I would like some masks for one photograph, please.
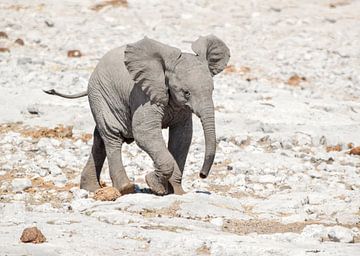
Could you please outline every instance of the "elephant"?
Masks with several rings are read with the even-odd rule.
[[[174,193],[180,195],[185,193],[182,186],[182,179],[185,163],[192,138],[192,113],[199,117],[203,128],[205,140],[205,155],[200,173],[201,178],[207,178],[214,160],[216,149],[216,142],[214,106],[212,97],[214,86],[213,77],[225,69],[230,57],[230,51],[224,42],[214,35],[200,36],[190,47],[195,54],[183,52],[179,49],[146,37],[141,40],[111,50],[102,57],[90,77],[87,90],[78,94],[70,95],[57,92],[53,89],[44,92],[67,98],[78,98],[87,95],[94,120],[96,125],[93,134],[93,144],[89,158],[81,174],[80,188],[90,191],[94,191],[100,188],[100,174],[105,158],[108,158],[109,172],[113,186],[119,190],[121,194],[133,193],[135,189],[135,184],[129,180],[122,163],[121,150],[122,144],[134,142],[150,156],[154,163],[154,170],[145,175],[146,182],[152,192],[158,195],[170,194]],[[167,147],[161,133],[164,128],[169,128],[169,138]]]

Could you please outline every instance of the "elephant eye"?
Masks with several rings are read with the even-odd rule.
[[[190,91],[186,90],[184,92],[184,97],[187,99],[189,99],[191,95]]]

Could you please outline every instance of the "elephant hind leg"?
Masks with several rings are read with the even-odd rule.
[[[92,192],[100,188],[100,176],[101,172],[106,156],[105,146],[103,141],[96,127],[95,127],[93,135],[93,144],[90,156],[81,174],[80,187],[81,188]]]

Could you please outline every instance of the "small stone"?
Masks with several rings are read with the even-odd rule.
[[[360,146],[356,147],[355,147],[350,150],[349,154],[354,155],[360,155]]]
[[[33,115],[38,115],[40,112],[37,106],[28,106],[27,109],[28,112]]]
[[[326,137],[325,136],[321,136],[320,141],[319,139],[319,144],[322,145],[326,145],[327,141],[326,142]]]
[[[63,174],[61,168],[60,168],[56,165],[55,164],[51,164],[49,168],[49,170],[52,176],[57,177],[55,176],[61,175]]]
[[[322,175],[319,171],[315,170],[311,170],[307,172],[309,173],[308,174],[311,178],[318,179],[322,177]]]
[[[313,225],[309,225],[304,228],[301,234],[301,237],[308,239],[309,238],[315,239],[319,241],[323,241],[327,234],[325,227],[322,225],[315,224]]]
[[[333,226],[335,227],[330,227],[328,230],[328,238],[332,241],[336,242],[351,243],[354,241],[354,236],[353,232],[349,229],[341,226]]]
[[[23,39],[19,38],[15,40],[15,43],[19,45],[24,46],[24,44],[25,44]]]
[[[115,188],[113,187],[103,187],[105,188],[101,188],[95,191],[94,199],[96,200],[105,201],[114,201],[119,197],[121,196],[120,192]]]
[[[16,178],[11,182],[12,188],[14,192],[20,192],[24,190],[32,187],[32,183],[30,179],[24,178]]]
[[[4,47],[0,47],[0,52],[10,52],[9,48]]]
[[[81,52],[79,51],[81,50],[69,50],[67,54],[68,57],[74,58],[78,58],[82,56]]]
[[[211,219],[210,223],[211,223],[216,226],[218,227],[222,227],[224,223],[223,218],[217,217],[219,218],[215,218]]]
[[[8,38],[8,36],[5,32],[1,31],[0,32],[0,38]]]
[[[67,177],[65,175],[61,174],[61,175],[56,176],[53,180],[55,186],[59,187],[63,187],[68,181]]]
[[[300,76],[296,74],[292,76],[288,79],[287,84],[288,84],[292,86],[299,86],[302,81],[306,81],[306,78],[304,77],[300,77]]]
[[[71,188],[70,191],[73,195],[74,199],[88,198],[89,192],[83,189],[81,189],[74,187],[75,188]]]
[[[45,24],[49,27],[53,27],[54,25],[54,23],[53,22],[49,20],[45,20]]]
[[[20,239],[23,243],[35,243],[33,244],[42,243],[46,241],[46,240],[45,236],[42,233],[37,227],[32,227],[24,229]]]

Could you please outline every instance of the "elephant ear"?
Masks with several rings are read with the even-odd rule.
[[[192,44],[192,50],[202,59],[208,61],[208,66],[210,71],[213,76],[223,71],[227,64],[229,60],[230,56],[230,51],[224,42],[217,37],[213,35],[206,36],[202,36],[194,42]]]
[[[145,94],[149,96],[152,103],[167,105],[169,97],[168,93],[168,89],[165,82],[165,71],[169,71],[173,70],[176,61],[181,54],[179,49],[169,46],[145,37],[145,38],[132,44],[127,45],[124,53],[125,57],[124,63],[136,85],[141,87]]]

